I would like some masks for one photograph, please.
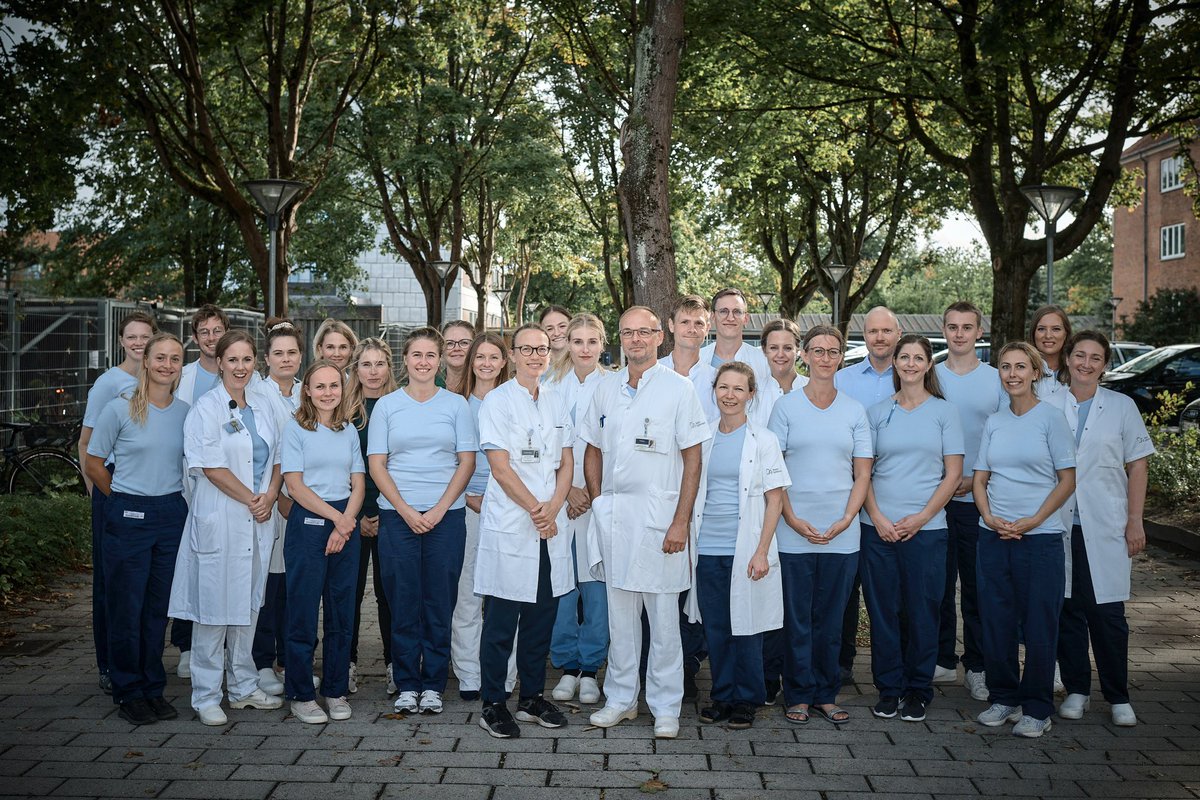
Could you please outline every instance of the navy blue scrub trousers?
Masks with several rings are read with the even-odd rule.
[[[348,696],[350,640],[352,634],[359,555],[360,537],[357,526],[340,552],[326,555],[325,550],[334,526],[332,522],[294,503],[288,518],[284,547],[287,594],[287,629],[285,659],[285,694],[292,701],[315,701],[312,669],[319,614],[323,606],[322,695],[328,698]],[[347,500],[326,501],[338,511],[345,511]]]
[[[1129,630],[1122,601],[1097,603],[1082,528],[1074,525],[1071,539],[1072,561],[1072,597],[1064,600],[1059,627],[1058,660],[1063,681],[1068,693],[1089,695],[1091,690],[1091,671],[1088,656],[1089,637],[1103,696],[1111,705],[1129,703],[1128,678],[1128,646]]]
[[[106,592],[103,559],[103,537],[105,525],[105,504],[108,498],[97,487],[93,486],[91,500],[92,566],[92,624],[94,647],[98,672],[102,675],[110,672],[108,654],[107,614],[105,606]],[[111,476],[114,471],[114,466],[110,464],[105,466]]]
[[[287,611],[286,602],[286,574],[270,572],[267,576],[265,587],[264,603],[258,617],[252,648],[252,655],[256,669],[273,669],[276,665],[283,666],[286,648]]]
[[[481,699],[484,704],[505,702],[509,694],[505,689],[509,661],[515,635],[517,652],[516,661],[522,700],[543,695],[547,658],[558,608],[558,599],[553,596],[551,567],[546,540],[539,540],[539,570],[536,600],[532,603],[491,596],[484,597],[482,630],[480,645]]]
[[[859,554],[813,553],[780,553],[783,590],[785,639],[783,685],[784,700],[789,707],[800,704],[823,705],[835,703],[841,684],[839,656],[842,643],[843,613],[858,572]]]
[[[914,694],[927,704],[933,699],[932,680],[937,659],[940,609],[945,583],[947,529],[922,530],[904,542],[883,541],[873,525],[861,524],[860,571],[864,598],[870,619],[871,635],[871,661],[874,684],[881,698],[899,698]]]
[[[957,653],[957,637],[958,611],[961,611],[963,631],[963,652],[961,660],[965,670],[983,673],[982,635],[976,581],[976,555],[979,525],[979,512],[974,502],[951,500],[946,507],[948,535],[946,553],[945,587],[940,612],[938,653],[937,664],[945,669],[955,669],[959,661]],[[956,610],[956,592],[960,600]]]
[[[113,491],[103,504],[103,569],[105,594],[108,666],[113,686],[113,701],[118,704],[140,698],[149,699],[163,696],[166,679],[162,659],[168,607],[176,560],[188,509],[181,493],[146,497]]]
[[[765,687],[763,675],[763,634],[737,635],[732,634],[730,603],[733,557],[699,555],[695,573],[698,606],[702,618],[712,681],[710,696],[714,702],[732,705],[757,706],[765,703]]]
[[[1062,533],[1025,535],[1016,540],[1002,540],[996,532],[980,525],[977,554],[977,581],[983,632],[983,648],[990,702],[1022,707],[1024,714],[1040,720],[1048,719],[1053,712],[1053,681],[1059,622],[1065,588],[1065,557]],[[1019,670],[1019,631],[1023,632],[1025,651],[1024,674]]]

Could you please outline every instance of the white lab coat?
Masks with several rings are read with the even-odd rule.
[[[176,398],[188,403],[190,407],[194,407],[196,402],[195,392],[198,373],[200,369],[198,360],[186,364],[181,371],[180,382],[174,394]],[[195,488],[196,480],[195,476],[189,473],[185,456],[184,465],[183,493],[186,501],[191,505]],[[252,372],[250,382],[247,387],[247,392],[251,391],[262,379],[257,372]],[[219,376],[214,389],[221,384]]]
[[[564,449],[572,448],[574,437],[569,412],[559,391],[553,386],[541,385],[536,404],[528,391],[513,379],[487,393],[479,410],[479,439],[482,450],[497,449],[508,451],[510,465],[531,493],[539,500],[548,500],[553,496]],[[478,553],[476,558],[474,590],[476,594],[529,603],[536,602],[540,567],[540,536],[527,511],[508,497],[492,472],[481,505]],[[565,504],[556,519],[559,534],[547,540],[553,594],[557,597],[570,592],[575,586],[569,536],[561,535],[568,523]],[[538,461],[527,463],[522,460],[522,449],[539,451]]]
[[[1128,558],[1125,533],[1128,505],[1126,464],[1153,454],[1155,449],[1135,404],[1128,396],[1100,387],[1096,391],[1077,450],[1076,491],[1064,505],[1069,523],[1078,506],[1096,602],[1105,603],[1129,600],[1132,559]],[[1078,404],[1068,390],[1062,407],[1073,432],[1078,432]],[[1067,597],[1071,586],[1071,548],[1067,544]]]
[[[772,375],[759,389],[752,405],[748,410],[748,417],[758,428],[763,429],[767,428],[774,406],[784,395],[782,387]],[[806,386],[809,380],[806,376],[798,375],[793,383],[791,391],[796,391]]]
[[[732,635],[750,635],[782,628],[784,614],[780,565],[776,541],[772,536],[767,557],[769,569],[767,575],[756,581],[748,577],[748,566],[761,538],[765,515],[765,493],[770,490],[791,485],[778,440],[767,428],[748,422],[742,450],[739,472],[739,503],[738,526],[732,570],[729,603]],[[714,440],[710,439],[703,444],[703,470],[693,518],[693,531],[700,531],[707,492],[707,482],[710,458]],[[695,588],[689,593],[685,608],[691,622],[701,622],[698,593]],[[696,548],[692,547],[692,565],[694,570],[698,557]]]
[[[761,348],[743,342],[733,360],[740,361],[751,366],[755,373],[757,384],[761,386],[766,386],[771,377],[769,362]],[[700,362],[711,366],[712,359],[716,348],[715,342],[702,347],[700,353]]]
[[[205,477],[203,468],[227,468],[248,487],[253,485],[253,443],[249,432],[238,416],[239,429],[232,433],[227,427],[235,412],[228,407],[232,397],[221,383],[195,401],[185,423],[185,459],[196,484],[177,558],[168,613],[171,618],[191,620],[204,625],[251,625],[252,613],[262,607],[274,531],[272,520],[257,524],[247,507],[225,494]],[[255,412],[256,431],[270,447],[267,469],[255,491],[264,492],[270,484],[273,464],[279,464],[279,438],[270,409],[248,392],[246,399]]]
[[[292,420],[299,407],[301,383],[298,379],[293,379],[292,396],[284,397],[275,381],[268,377],[247,387],[247,393],[252,395],[271,410],[272,419],[276,427],[276,438],[280,439],[288,421]],[[269,573],[285,573],[284,545],[287,522],[276,505],[272,512],[275,539],[273,543],[269,565]],[[288,496],[285,485],[281,485],[280,495]],[[279,441],[280,449],[283,442]]]
[[[631,592],[670,593],[684,591],[691,586],[690,557],[685,553],[665,554],[661,547],[678,505],[683,469],[682,450],[712,438],[710,426],[688,379],[657,363],[642,375],[634,398],[627,396],[628,368],[597,386],[585,423],[578,434],[603,453],[602,493],[592,502],[592,519],[588,531],[589,566],[594,577],[607,581],[611,587]],[[653,440],[653,451],[637,450],[635,437]]]

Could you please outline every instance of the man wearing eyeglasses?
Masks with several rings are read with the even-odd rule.
[[[765,387],[771,379],[769,364],[761,349],[744,341],[744,329],[750,320],[747,301],[743,292],[734,286],[718,291],[712,301],[712,322],[715,339],[714,343],[705,346],[700,353],[701,362],[715,370],[728,361],[738,361],[748,364],[754,370],[758,387]],[[767,420],[761,419],[757,413],[757,404],[753,404],[748,410],[751,420],[765,428]],[[711,420],[715,421],[719,417],[710,387],[707,393],[711,407]]]
[[[659,738],[676,738],[683,695],[683,658],[680,635],[678,597],[690,587],[690,522],[701,473],[701,444],[712,436],[706,416],[688,380],[655,361],[663,334],[660,320],[650,309],[635,305],[622,315],[618,331],[627,366],[614,378],[599,384],[579,435],[587,444],[584,472],[593,514],[588,533],[592,576],[606,582],[609,616],[610,645],[604,690],[607,704],[590,716],[590,724],[607,728],[637,716],[642,609],[646,610],[650,623],[650,643],[646,681],[646,702],[655,718],[654,735]]]

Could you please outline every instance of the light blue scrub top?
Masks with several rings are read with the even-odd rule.
[[[145,425],[132,421],[129,412],[129,400],[119,397],[108,403],[100,414],[87,448],[87,454],[100,458],[113,457],[115,469],[112,479],[112,489],[118,492],[145,497],[154,497],[183,492],[183,425],[190,408],[184,401],[174,398],[169,406],[161,409],[149,403]]]
[[[404,389],[399,389],[378,400],[369,422],[367,455],[387,455],[388,471],[405,502],[418,511],[427,511],[439,502],[457,468],[459,452],[477,451],[479,446],[474,419],[466,399],[443,388],[423,404],[413,400]],[[380,509],[395,510],[382,493],[379,500]],[[464,508],[464,495],[459,495],[451,505],[451,509]]]
[[[109,403],[124,392],[134,390],[137,384],[136,378],[118,367],[113,367],[101,374],[88,393],[82,425],[90,428],[95,429],[101,414]]]
[[[923,510],[945,476],[943,456],[964,454],[963,434],[957,410],[947,401],[932,396],[908,412],[894,400],[890,399],[874,405],[867,412],[873,438],[875,458],[872,475],[872,485],[876,503],[883,515],[893,522]],[[947,528],[945,510],[940,509],[920,530],[937,530]],[[872,524],[865,507],[860,516],[861,523]]]
[[[835,375],[835,387],[857,401],[866,409],[889,397],[895,392],[894,381],[894,369],[891,365],[882,373],[876,372],[872,366],[869,357],[861,362],[841,369]]]
[[[870,458],[873,454],[870,428],[863,405],[841,390],[827,409],[816,408],[802,389],[790,392],[776,402],[768,427],[779,440],[792,483],[787,491],[794,513],[822,532],[844,515],[854,481],[853,458]],[[859,551],[860,523],[856,515],[848,528],[825,545],[812,545],[781,520],[776,533],[779,552],[788,554],[821,553],[851,554]]]
[[[219,373],[210,373],[197,363],[195,373],[196,375],[193,394],[192,395],[193,401],[209,391],[217,385],[219,378]],[[294,388],[292,396],[297,396],[298,392]]]
[[[351,473],[366,474],[360,447],[358,432],[348,421],[339,432],[318,423],[314,431],[305,430],[294,418],[287,422],[283,435],[281,461],[281,473],[302,472],[302,482],[325,502],[346,500],[351,494]]]
[[[270,446],[258,433],[253,409],[248,405],[241,409],[241,418],[251,436],[253,447],[253,461],[255,481],[255,485],[250,487],[253,492],[257,493],[262,484],[265,473],[269,466]]]
[[[988,418],[1009,403],[1000,382],[998,370],[982,361],[975,369],[964,375],[959,375],[948,368],[944,362],[935,366],[936,373],[945,398],[957,409],[963,431],[965,450],[963,468],[964,477],[972,477],[984,424]],[[955,502],[974,503],[973,493],[951,498]]]
[[[1061,409],[1047,402],[1038,402],[1032,409],[1021,416],[1016,416],[1007,405],[986,420],[975,470],[985,470],[991,473],[987,489],[988,500],[993,516],[1010,521],[1034,515],[1057,484],[1057,470],[1076,467],[1074,436]],[[1055,512],[1040,526],[1025,535],[1057,533],[1065,532],[1060,515]],[[981,518],[980,525],[987,527]]]
[[[1075,442],[1077,450],[1081,440],[1094,397],[1077,404],[1077,426],[1075,436]],[[1082,526],[1078,503],[1076,503],[1073,515],[1073,525],[1078,526]]]
[[[743,424],[734,431],[725,434],[718,429],[714,430],[714,442],[709,459],[706,498],[698,538],[697,553],[702,556],[734,556],[737,535],[739,508],[739,475],[747,425]]]
[[[474,471],[466,489],[466,493],[475,496],[482,496],[485,492],[490,475],[490,465],[482,448],[477,451]],[[468,399],[471,412],[477,428],[478,428],[479,411],[483,401],[472,394]]]

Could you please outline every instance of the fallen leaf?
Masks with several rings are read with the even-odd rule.
[[[426,745],[432,744],[432,740],[428,739],[421,739],[423,740],[419,740],[419,744]]]
[[[128,758],[143,757],[144,753],[140,751],[128,751],[124,754],[124,758]]]
[[[200,769],[204,766],[202,762],[197,761],[193,761],[184,765],[184,767],[195,771]]]
[[[377,762],[381,766],[396,766],[402,758],[402,754],[397,754],[395,755],[381,759]]]
[[[639,791],[646,794],[653,794],[667,791],[670,787],[669,784],[662,781],[656,776],[644,782],[639,786]]]
[[[386,719],[397,720],[403,720],[407,719],[407,713],[403,712],[394,712],[390,713],[386,713],[381,716]]]

